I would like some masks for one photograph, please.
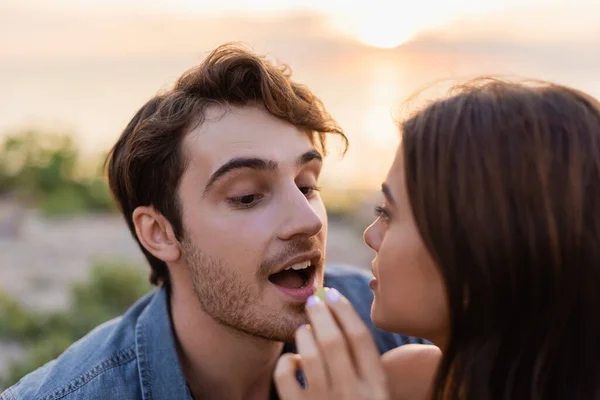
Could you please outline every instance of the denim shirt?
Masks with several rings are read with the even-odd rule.
[[[59,357],[26,376],[13,386],[0,395],[0,400],[83,400],[131,399],[156,400],[192,399],[179,362],[171,323],[166,289],[158,288],[138,301],[122,316],[102,324],[73,344]],[[370,319],[370,309],[374,297],[368,286],[369,275],[353,267],[340,265],[326,267],[325,286],[336,288],[350,300],[364,321],[372,331],[374,339],[381,353],[405,343],[427,343],[422,340],[383,332],[374,327]]]

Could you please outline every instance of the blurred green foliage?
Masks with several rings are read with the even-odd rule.
[[[137,300],[152,289],[146,275],[140,266],[118,261],[98,260],[93,267],[89,281],[75,284],[71,287],[71,306],[68,310],[45,312],[33,311],[26,308],[18,302],[5,294],[0,293],[0,340],[16,342],[26,349],[26,354],[23,360],[12,362],[9,367],[7,376],[0,377],[0,389],[8,387],[17,382],[20,378],[58,356],[71,344],[100,324],[123,313]]]
[[[116,211],[115,205],[112,200],[106,183],[102,176],[102,160],[98,160],[92,174],[81,175],[83,161],[72,137],[66,134],[54,134],[32,130],[25,130],[5,137],[0,147],[0,194],[14,194],[23,203],[39,209],[47,216],[65,215],[83,212],[98,211]]]

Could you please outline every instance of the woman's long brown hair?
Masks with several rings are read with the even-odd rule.
[[[489,79],[471,82],[458,88],[453,96],[434,102],[402,124],[402,138],[407,186],[412,210],[422,238],[444,276],[450,312],[451,333],[434,387],[434,399],[518,400],[527,399],[600,399],[600,104],[596,99],[574,89],[547,83],[528,84]]]

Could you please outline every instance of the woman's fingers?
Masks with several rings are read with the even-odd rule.
[[[319,395],[327,393],[330,381],[318,346],[311,330],[310,326],[301,326],[296,333],[296,345],[300,358],[300,364],[307,383],[307,391],[311,398],[318,398]]]
[[[312,325],[312,331],[317,341],[331,381],[333,392],[344,391],[351,383],[355,383],[357,378],[356,374],[344,335],[328,308],[315,296],[311,296],[307,304],[307,313]]]
[[[353,307],[350,302],[335,289],[329,289],[326,293],[326,301],[332,313],[344,334],[351,352],[356,370],[361,378],[375,385],[385,385],[385,374],[381,364],[379,352],[372,338],[369,330]]]
[[[296,333],[296,345],[299,355],[287,354],[281,357],[275,370],[275,383],[281,399],[286,400],[356,399],[388,399],[386,376],[381,363],[378,351],[369,330],[348,300],[335,289],[331,289],[326,292],[326,304],[316,296],[311,296],[307,302],[307,312],[311,325],[300,327]],[[306,380],[306,389],[301,388],[296,376],[297,369],[302,369]]]
[[[296,373],[299,368],[299,360],[300,356],[290,353],[286,353],[280,357],[276,366],[274,374],[274,379],[279,398],[283,400],[305,400],[304,392],[299,383],[296,377]]]

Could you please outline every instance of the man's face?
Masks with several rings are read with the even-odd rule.
[[[206,110],[206,120],[186,136],[182,145],[189,162],[182,178],[179,191],[185,236],[182,242],[182,254],[191,276],[195,293],[202,309],[218,322],[252,335],[279,341],[290,341],[298,325],[306,322],[304,302],[323,282],[323,265],[327,227],[326,211],[316,187],[322,164],[320,153],[313,146],[308,136],[292,125],[276,118],[260,107],[214,107]]]

